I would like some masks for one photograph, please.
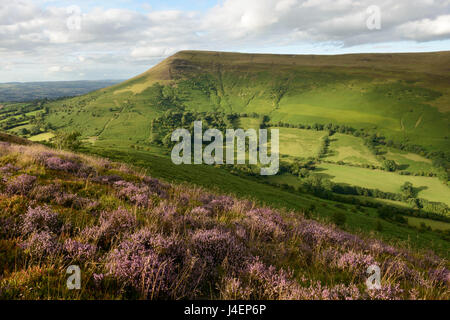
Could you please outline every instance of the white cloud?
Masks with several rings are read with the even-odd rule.
[[[30,77],[34,77],[60,65],[59,71],[50,72],[54,75],[64,72],[64,67],[76,63],[78,71],[89,77],[103,73],[129,76],[144,70],[157,61],[182,49],[233,50],[244,51],[269,47],[292,46],[331,43],[339,47],[346,47],[411,40],[415,41],[450,40],[450,0],[384,0],[378,2],[381,10],[382,29],[374,31],[366,28],[367,8],[374,4],[372,0],[225,0],[206,11],[157,10],[146,7],[142,12],[120,8],[103,9],[99,7],[88,7],[80,14],[81,30],[70,30],[67,21],[71,16],[65,7],[55,7],[65,2],[68,6],[77,2],[14,0],[0,0],[0,60],[20,66],[25,70],[30,70]],[[46,7],[39,6],[45,1]]]
[[[443,15],[438,17],[435,19],[424,19],[405,23],[397,28],[397,31],[404,36],[411,39],[421,41],[436,39],[441,39],[450,38],[450,15]]]

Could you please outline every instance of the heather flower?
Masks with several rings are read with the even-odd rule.
[[[187,259],[187,255],[182,242],[174,237],[166,238],[161,235],[152,233],[151,231],[143,229],[131,235],[128,239],[121,242],[119,246],[110,253],[107,258],[107,268],[109,273],[124,284],[137,290],[146,297],[151,298],[162,298],[175,297],[182,292],[187,292],[184,286],[193,285],[181,277],[187,273],[182,270],[186,268]]]
[[[101,282],[103,281],[105,275],[101,273],[99,274],[93,273],[93,277],[94,283],[97,288],[101,286]]]
[[[208,216],[210,213],[211,212],[207,209],[203,207],[195,207],[191,210],[191,214],[193,215],[204,216]]]
[[[298,297],[299,287],[298,283],[292,279],[292,273],[282,270],[277,270],[272,266],[267,267],[259,258],[255,258],[244,266],[239,275],[239,279],[225,278],[226,279],[221,292],[224,298],[231,299],[271,300],[276,299],[280,299],[284,300],[295,299]]]
[[[23,216],[22,231],[23,234],[28,234],[36,232],[49,232],[53,233],[58,234],[61,228],[61,224],[58,218],[58,214],[54,212],[46,206],[42,207],[38,207],[34,208],[29,207],[27,213]]]
[[[450,272],[447,268],[443,267],[438,267],[440,268],[433,269],[429,271],[429,276],[432,281],[435,281],[441,284],[443,284],[449,286],[450,284]]]
[[[114,183],[114,185],[118,190],[118,196],[120,199],[127,200],[139,207],[143,207],[145,208],[149,207],[150,201],[150,189],[146,186],[137,186],[132,183],[124,181],[119,181]]]
[[[30,193],[30,197],[38,201],[45,202],[49,202],[54,199],[55,195],[60,194],[61,192],[61,185],[56,183],[55,184],[43,185],[39,185],[34,188]]]
[[[317,244],[322,242],[330,244],[337,245],[343,248],[353,248],[353,249],[366,247],[365,243],[358,237],[342,231],[321,224],[315,221],[311,220],[304,220],[297,227],[297,232],[306,243],[312,246],[316,246]]]
[[[163,183],[157,179],[145,176],[143,179],[144,184],[148,187],[151,192],[157,194],[160,198],[167,199],[168,197],[168,191],[170,187],[170,185]]]
[[[420,284],[424,282],[423,278],[417,270],[410,268],[406,262],[397,258],[395,259],[387,259],[384,263],[382,267],[383,272],[388,273],[390,277],[394,277],[400,280],[406,280]]]
[[[72,260],[72,261],[85,262],[93,258],[96,253],[96,246],[91,244],[83,243],[77,241],[72,239],[67,239],[64,243],[63,248],[68,258]]]
[[[204,230],[199,229],[192,235],[192,241],[194,252],[202,259],[200,260],[205,266],[207,274],[213,274],[216,268],[223,263],[226,258],[227,260],[227,265],[232,271],[240,268],[247,255],[245,247],[241,244],[233,234],[218,229]]]
[[[136,225],[136,220],[134,216],[129,212],[122,208],[118,208],[120,209],[110,212],[103,212],[101,213],[98,226],[89,227],[84,230],[82,234],[88,239],[93,240],[97,242],[99,246],[104,247],[108,247],[113,239],[116,237],[120,237],[123,233],[126,233],[132,230]]]
[[[76,209],[80,209],[87,205],[88,200],[80,197],[74,194],[68,193],[56,193],[54,196],[54,200],[56,204],[67,207],[72,207]]]
[[[400,284],[398,283],[394,285],[388,284],[382,285],[380,289],[376,289],[368,290],[368,295],[370,299],[377,300],[400,300],[404,290],[400,288]]]
[[[31,254],[35,258],[39,258],[39,259],[55,255],[60,251],[60,246],[56,239],[54,235],[47,231],[37,232],[32,234],[26,241],[22,242],[21,246]]]
[[[0,174],[9,176],[13,173],[18,171],[20,168],[10,163],[9,163],[2,167],[0,167]]]
[[[249,211],[244,219],[244,223],[250,231],[251,234],[264,241],[274,240],[283,238],[286,234],[286,225],[280,215],[272,210],[265,208],[261,209],[254,209]]]
[[[325,285],[323,285],[318,281],[312,283],[308,286],[299,288],[296,292],[298,299],[315,300],[356,300],[362,298],[362,294],[359,289],[355,285],[351,285],[347,286],[343,284],[339,284],[333,287],[329,287]]]
[[[83,164],[77,159],[60,158],[60,157],[52,155],[48,155],[48,157],[43,157],[42,161],[45,167],[52,170],[57,170],[69,173],[75,174],[81,177],[87,177],[96,171],[91,167],[89,167]]]
[[[367,268],[371,265],[376,264],[375,260],[372,256],[359,253],[352,251],[348,251],[341,255],[336,263],[338,268],[350,271],[359,276],[366,274]]]
[[[8,182],[6,186],[6,193],[10,195],[16,194],[19,195],[26,195],[30,192],[33,187],[35,183],[37,178],[35,176],[31,176],[26,174],[23,174],[19,176]]]
[[[158,206],[153,209],[153,213],[158,216],[162,217],[165,219],[172,219],[177,218],[178,214],[177,213],[177,207],[170,204],[169,203],[168,201],[164,200],[160,202]]]
[[[53,156],[54,157],[50,157],[45,160],[45,166],[49,169],[55,170],[59,170],[70,173],[74,173],[78,171],[80,169],[81,165],[78,163],[69,160],[63,159],[59,157]]]

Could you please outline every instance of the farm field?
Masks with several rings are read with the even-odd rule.
[[[279,141],[280,151],[279,149],[281,155],[287,155],[291,157],[300,158],[314,158],[318,156],[320,148],[322,144],[322,138],[326,135],[326,131],[319,131],[300,129],[292,128],[276,127],[272,127],[269,129],[279,129]]]
[[[330,145],[328,149],[328,155],[323,159],[334,162],[342,161],[346,163],[355,164],[370,165],[381,166],[380,162],[377,159],[372,153],[364,144],[362,139],[360,138],[344,134],[337,133],[330,137]]]
[[[54,135],[54,134],[50,132],[45,132],[47,133],[43,133],[30,137],[29,140],[35,142],[44,141],[48,141],[55,136]]]
[[[324,163],[318,166],[320,173],[328,177],[333,181],[337,183],[345,183],[351,185],[359,186],[367,188],[376,189],[387,192],[400,193],[400,187],[406,182],[411,182],[415,188],[421,189],[418,194],[419,197],[432,201],[445,203],[450,206],[450,189],[444,185],[436,178],[417,176],[403,176],[395,173],[378,170],[332,164]]]
[[[408,216],[404,216],[404,218],[408,220],[408,224],[415,227],[420,227],[422,223],[434,230],[440,230],[444,231],[446,230],[450,230],[450,223],[439,221],[434,220],[415,217]]]
[[[432,165],[432,161],[417,154],[411,153],[396,149],[384,147],[380,149],[386,153],[382,155],[387,159],[394,160],[399,166],[399,171],[408,171],[413,173],[422,172],[429,173],[433,173],[437,171]]]

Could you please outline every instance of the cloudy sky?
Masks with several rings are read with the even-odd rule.
[[[409,52],[450,50],[450,0],[220,0],[193,0],[189,1],[173,0],[158,1],[148,0],[0,0],[0,82],[64,80],[125,79],[143,72],[169,55],[185,49],[300,54],[332,54],[362,52]]]

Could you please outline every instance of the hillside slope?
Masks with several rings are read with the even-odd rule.
[[[450,52],[398,54],[361,54],[333,56],[247,54],[196,51],[182,51],[170,57],[148,71],[130,80],[85,96],[51,104],[47,120],[56,127],[79,128],[88,139],[111,144],[126,143],[116,137],[127,131],[135,142],[149,139],[151,120],[168,110],[192,110],[204,112],[247,113],[256,113],[269,116],[272,123],[284,122],[295,125],[299,124],[312,125],[316,123],[345,125],[381,135],[398,143],[419,145],[430,151],[449,151],[450,78],[449,74]]]
[[[105,159],[49,149],[39,145],[21,145],[0,141],[0,299],[178,299],[182,298],[219,299],[448,299],[449,262],[429,252],[420,252],[392,246],[370,237],[347,233],[333,226],[304,218],[303,214],[258,206],[253,202],[211,193],[193,186],[170,184],[145,175],[138,167],[134,169]],[[82,290],[68,290],[66,270],[69,265],[78,265],[82,273]],[[366,286],[367,268],[375,263],[381,270],[381,289],[368,290]]]

